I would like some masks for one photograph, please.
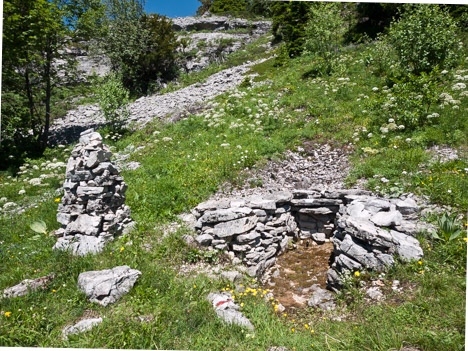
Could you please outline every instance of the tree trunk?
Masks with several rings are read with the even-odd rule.
[[[34,100],[32,92],[32,88],[30,78],[30,74],[29,69],[26,69],[24,76],[25,78],[25,87],[28,100],[28,104],[30,116],[31,129],[33,130],[33,135],[38,137],[41,135],[40,128],[38,133],[37,125],[37,121],[35,120],[34,105]]]
[[[43,132],[41,138],[40,146],[42,151],[46,148],[47,144],[50,124],[50,108],[51,92],[52,88],[51,83],[51,69],[52,59],[50,43],[49,41],[48,46],[46,53],[45,66],[46,91],[45,106],[46,109],[45,114],[45,120]]]

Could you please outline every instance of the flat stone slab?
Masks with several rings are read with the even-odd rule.
[[[233,236],[233,235],[245,233],[256,227],[258,219],[255,215],[252,217],[246,217],[234,220],[227,222],[222,222],[214,226],[213,234],[221,238],[223,238]]]
[[[103,319],[99,317],[100,318],[96,318],[84,319],[73,325],[65,327],[62,331],[62,334],[65,339],[67,339],[69,335],[79,334],[92,329],[95,326],[101,323],[102,323]]]
[[[90,271],[81,273],[78,278],[78,286],[80,290],[84,292],[89,300],[100,304],[104,306],[115,302],[130,291],[138,278],[141,274],[141,272],[126,266],[119,266],[115,268],[98,271]]]

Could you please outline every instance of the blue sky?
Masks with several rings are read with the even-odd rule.
[[[191,16],[195,15],[196,9],[202,4],[197,0],[146,0],[146,4],[145,9],[147,13],[156,13],[170,17],[174,17]]]

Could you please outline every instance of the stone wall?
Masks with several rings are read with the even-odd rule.
[[[192,212],[196,219],[195,229],[199,232],[196,241],[202,246],[227,251],[235,257],[234,261],[246,264],[250,275],[260,277],[268,267],[273,266],[277,256],[286,250],[290,241],[300,239],[310,239],[319,244],[332,240],[334,246],[333,262],[328,275],[328,285],[332,290],[341,288],[341,274],[365,268],[380,271],[384,271],[395,262],[394,257],[407,260],[420,258],[423,254],[418,241],[411,236],[419,230],[418,224],[413,220],[418,208],[415,202],[410,198],[404,200],[396,199],[389,200],[372,196],[370,192],[354,189],[332,191],[302,190],[274,192],[242,198],[226,198],[218,200],[212,200],[199,204]]]
[[[90,129],[81,134],[79,143],[74,147],[66,169],[66,177],[63,187],[65,191],[58,209],[57,220],[63,226],[54,233],[59,237],[54,249],[70,249],[75,255],[84,255],[90,252],[100,252],[106,242],[113,240],[114,236],[121,234],[125,227],[132,223],[129,207],[125,205],[125,194],[127,186],[120,175],[118,170],[110,160],[112,154],[107,146],[102,144],[102,136]]]

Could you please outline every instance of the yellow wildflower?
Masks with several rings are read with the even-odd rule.
[[[305,328],[308,329],[309,328],[308,324],[305,324]]]
[[[120,252],[124,251],[124,247],[121,247]]]
[[[357,271],[353,274],[358,277],[360,276],[360,272],[358,271]]]
[[[417,262],[419,263],[417,264],[422,265],[422,261],[421,260]]]
[[[12,312],[6,312],[3,314],[7,317],[11,317],[10,316]]]
[[[57,198],[53,201],[58,202],[60,202],[61,199],[59,198]]]
[[[193,288],[197,288],[197,286],[195,285],[193,285]]]

